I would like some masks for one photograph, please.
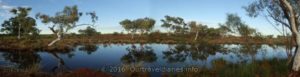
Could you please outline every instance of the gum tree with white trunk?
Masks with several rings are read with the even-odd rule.
[[[298,0],[257,0],[247,6],[243,7],[247,11],[249,16],[252,17],[256,17],[260,15],[264,15],[268,17],[269,18],[273,19],[275,23],[277,23],[286,27],[290,30],[292,34],[292,38],[294,41],[296,45],[295,46],[295,53],[293,57],[292,68],[293,71],[299,71],[300,69],[300,49],[299,51],[300,43],[300,32],[299,28],[300,22],[299,16],[300,12],[300,1]]]
[[[55,43],[60,40],[62,40],[64,34],[66,34],[69,30],[74,28],[78,26],[83,26],[85,25],[90,26],[94,26],[96,21],[97,19],[98,21],[98,17],[97,17],[95,12],[87,12],[86,15],[90,15],[92,20],[92,24],[77,24],[80,18],[83,14],[83,13],[78,11],[76,4],[75,6],[67,6],[61,11],[56,13],[55,16],[51,16],[44,14],[38,13],[36,16],[36,18],[41,19],[42,23],[44,23],[48,25],[53,25],[49,27],[48,28],[58,37],[47,45],[50,46],[51,46]]]

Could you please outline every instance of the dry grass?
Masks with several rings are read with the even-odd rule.
[[[52,46],[47,46],[48,42],[49,43],[56,38],[52,36],[40,36],[39,38],[33,39],[26,39],[24,38],[20,40],[16,39],[16,37],[10,36],[0,36],[0,50],[11,51],[16,51],[14,50],[23,51],[50,51],[55,52],[57,51],[62,52],[69,51],[71,50],[73,46],[81,44],[82,45],[87,44],[112,43],[124,44],[141,43],[162,43],[167,44],[188,43],[202,43],[223,44],[242,44],[246,43],[255,44],[283,44],[281,43],[285,41],[277,41],[280,39],[260,39],[252,38],[248,39],[237,37],[222,37],[224,38],[216,37],[201,37],[196,41],[194,41],[194,36],[190,35],[175,35],[171,36],[163,35],[150,35],[136,36],[132,39],[130,35],[120,35],[107,34],[103,35],[90,36],[76,35],[68,35],[64,38],[56,43]]]

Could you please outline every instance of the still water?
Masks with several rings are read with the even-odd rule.
[[[95,70],[104,71],[115,75],[121,72],[125,72],[124,70],[120,70],[121,67],[147,67],[152,68],[158,70],[148,70],[145,72],[150,72],[150,76],[161,76],[161,72],[178,72],[182,72],[182,70],[171,69],[173,71],[164,71],[168,68],[193,67],[209,70],[213,70],[217,66],[212,63],[214,63],[221,60],[225,64],[231,64],[235,65],[244,64],[250,64],[257,61],[282,60],[284,61],[287,60],[288,56],[291,52],[286,52],[285,47],[281,46],[257,45],[241,45],[235,44],[213,45],[204,45],[198,44],[194,45],[182,44],[99,44],[95,45],[83,45],[75,46],[74,49],[68,52],[48,52],[44,51],[32,52],[6,52],[4,51],[0,52],[0,66],[5,67],[10,67],[22,69],[23,68],[29,67],[35,64],[39,65],[41,70],[45,72],[52,72],[69,71],[82,68],[86,68]]]

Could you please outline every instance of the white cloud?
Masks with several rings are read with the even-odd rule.
[[[14,6],[10,5],[5,3],[1,0],[0,1],[0,18],[4,18],[5,19],[10,17],[13,16],[13,15],[8,12],[16,6]]]
[[[8,10],[9,10],[13,8],[12,6],[4,5],[5,4],[0,4],[1,9]]]

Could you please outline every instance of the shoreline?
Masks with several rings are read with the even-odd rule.
[[[274,38],[272,39],[259,39],[253,38],[247,39],[238,37],[208,38],[201,38],[196,41],[193,40],[192,36],[184,36],[180,37],[176,36],[163,37],[159,36],[137,36],[137,37],[133,39],[128,35],[108,35],[88,36],[78,36],[80,35],[74,36],[75,35],[64,38],[56,43],[52,46],[47,46],[48,42],[49,43],[56,38],[55,37],[49,36],[42,36],[38,38],[32,39],[23,39],[19,40],[13,37],[9,37],[5,36],[4,37],[0,37],[0,50],[5,51],[40,51],[59,52],[63,52],[71,50],[73,46],[80,45],[101,44],[145,44],[149,43],[164,44],[258,44],[279,45],[284,45],[284,41],[281,41],[281,39]]]

